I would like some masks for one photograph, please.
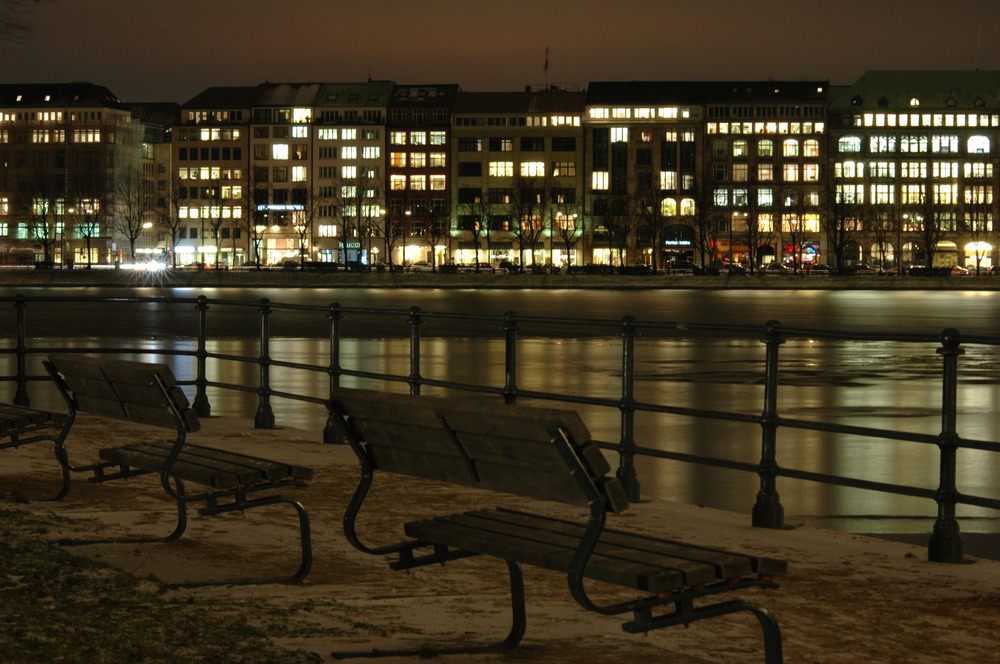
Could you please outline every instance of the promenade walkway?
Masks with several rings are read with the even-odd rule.
[[[780,590],[745,594],[773,610],[782,625],[787,663],[955,664],[1000,662],[1000,562],[985,559],[958,566],[926,562],[926,547],[820,530],[789,516],[790,529],[775,531],[750,528],[749,517],[689,505],[641,503],[620,517],[628,526],[707,545],[727,546],[788,559],[791,569]],[[319,433],[292,429],[254,430],[250,421],[212,417],[192,440],[258,455],[276,454],[315,469],[316,482],[299,495],[312,514],[317,562],[304,585],[221,586],[167,591],[168,602],[220,605],[239,598],[256,607],[277,607],[282,626],[277,644],[314,653],[308,661],[332,662],[332,650],[490,640],[507,632],[505,569],[499,561],[473,559],[407,572],[390,572],[384,561],[354,551],[343,538],[339,521],[359,475],[350,449],[320,444]],[[528,629],[522,647],[512,654],[432,658],[452,663],[502,662],[616,664],[621,662],[724,663],[761,662],[759,629],[749,615],[735,615],[637,637],[621,632],[616,619],[593,615],[577,607],[568,596],[560,575],[529,568],[527,572]],[[195,517],[186,537],[174,545],[95,545],[73,548],[71,552],[108,563],[138,577],[154,576],[167,582],[239,578],[244,569],[260,570],[272,565],[277,576],[295,559],[295,533],[287,513],[258,510],[216,518],[210,525]],[[171,505],[158,497],[153,478],[95,487],[79,480],[63,502],[3,503],[3,509],[23,509],[51,524],[46,538],[129,532],[165,533],[172,525]],[[426,504],[402,504],[395,499],[393,481],[379,487],[360,529],[394,541],[405,518],[445,511],[452,487],[425,486]],[[57,477],[49,449],[37,445],[0,453],[0,494],[42,495]],[[67,444],[75,461],[94,459],[97,447],[135,437],[135,430],[109,429],[98,419],[82,418]],[[275,526],[266,551],[248,538],[258,537],[262,523]],[[13,617],[17,607],[2,606],[0,613]],[[258,620],[265,629],[275,613]],[[257,620],[255,611],[247,609],[247,620]],[[108,629],[131,629],[126,623]]]

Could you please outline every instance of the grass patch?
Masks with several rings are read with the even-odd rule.
[[[140,579],[114,568],[70,553],[44,540],[48,525],[26,511],[0,505],[0,662],[7,664],[70,662],[77,664],[130,664],[160,662],[194,662],[295,664],[322,660],[316,653],[284,649],[275,645],[271,638],[334,635],[345,632],[321,626],[315,615],[335,612],[344,617],[349,611],[333,602],[304,601],[290,607],[273,605],[259,598],[245,600],[172,598],[164,585],[155,580]],[[377,629],[345,619],[345,630]]]

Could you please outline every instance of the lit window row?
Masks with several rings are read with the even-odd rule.
[[[890,152],[919,153],[931,152],[936,153],[958,153],[961,144],[960,137],[955,135],[870,135],[868,139],[869,152],[878,153]],[[965,143],[967,152],[973,154],[985,154],[991,152],[991,141],[989,137],[981,135],[969,136]],[[857,136],[846,136],[838,139],[838,153],[862,152],[863,139]]]
[[[0,123],[27,122],[63,122],[65,114],[61,111],[44,111],[42,112],[24,112],[12,113],[8,112],[0,113]]]
[[[61,143],[65,142],[65,130],[33,130],[32,135],[32,143]]]
[[[591,119],[674,119],[692,117],[691,110],[686,108],[670,107],[593,107],[588,110],[588,114]]]
[[[394,131],[390,133],[390,143],[394,145],[446,145],[447,136],[445,131],[432,131],[428,132],[420,131]]]
[[[190,207],[181,205],[178,209],[178,217],[181,219],[234,219],[242,217],[242,209],[240,206],[232,207],[212,206]]]
[[[445,167],[447,162],[446,153],[440,152],[433,152],[429,153],[419,152],[408,153],[402,152],[392,152],[390,155],[389,166],[396,168],[405,168],[409,166],[413,168],[433,167]]]
[[[826,124],[822,122],[772,122],[713,122],[707,123],[706,130],[708,134],[801,134],[824,133]]]
[[[445,175],[405,175],[395,174],[390,176],[390,189],[394,191],[402,191],[408,189],[414,191],[423,191],[429,189],[433,191],[442,191],[446,189],[447,180]]]
[[[876,127],[1000,127],[1000,115],[994,114],[944,113],[899,113],[867,113],[854,116],[853,126]]]
[[[178,179],[205,180],[237,180],[242,178],[242,171],[239,169],[234,169],[203,166],[205,167],[182,167],[178,169]]]

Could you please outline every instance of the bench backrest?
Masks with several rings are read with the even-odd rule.
[[[102,360],[87,356],[72,354],[54,354],[49,356],[46,368],[68,393],[67,397],[78,411],[155,426],[176,428],[180,422],[186,431],[197,431],[200,425],[197,417],[168,365],[119,360]]]
[[[617,478],[607,476],[610,467],[579,416],[574,411],[505,404],[486,400],[403,395],[364,390],[339,388],[331,391],[333,409],[346,424],[345,436],[365,454],[374,469],[578,505],[588,505],[589,498],[573,471],[583,470],[600,493],[606,509],[617,512],[627,508],[627,499]],[[568,444],[575,458],[568,462],[562,449]]]

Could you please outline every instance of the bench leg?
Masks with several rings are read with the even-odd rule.
[[[285,503],[289,504],[295,509],[299,519],[301,554],[301,561],[298,570],[284,582],[294,584],[301,582],[311,570],[313,559],[310,521],[306,508],[298,501],[288,496],[276,495],[223,505],[217,505],[199,509],[199,514],[210,516],[232,511],[241,511],[254,507]],[[262,581],[254,581],[249,583],[262,583]],[[225,582],[229,584],[239,582]]]
[[[765,664],[781,664],[783,658],[780,628],[774,615],[767,609],[757,604],[741,600],[733,600],[712,605],[696,608],[678,606],[678,612],[623,624],[624,631],[631,633],[645,632],[664,627],[681,624],[686,625],[697,620],[721,616],[741,611],[750,611],[758,618],[763,632]]]
[[[184,497],[183,482],[175,479],[177,486],[176,492],[177,522],[173,531],[164,537],[122,538],[88,539],[79,540],[75,539],[66,539],[58,541],[61,545],[74,546],[92,544],[121,543],[156,543],[173,542],[180,538],[187,528],[187,506]]]
[[[426,647],[408,650],[384,650],[376,649],[369,651],[331,652],[333,659],[342,659],[364,657],[369,658],[395,656],[416,656],[424,658],[436,655],[463,654],[471,654],[487,652],[504,651],[511,649],[519,644],[526,630],[526,614],[523,570],[518,562],[506,561],[508,567],[511,593],[512,624],[508,635],[500,642],[492,645],[446,648]]]

